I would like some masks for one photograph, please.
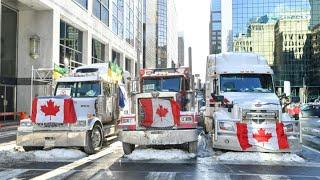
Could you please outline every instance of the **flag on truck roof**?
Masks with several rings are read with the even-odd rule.
[[[55,80],[59,78],[68,72],[69,71],[65,68],[63,68],[56,64],[54,64],[53,75],[53,79],[55,79]]]
[[[120,67],[115,63],[109,62],[108,75],[113,81],[118,81],[119,83],[122,79],[122,75],[123,71],[121,67]]]

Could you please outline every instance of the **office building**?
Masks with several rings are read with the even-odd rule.
[[[144,67],[151,68],[163,68],[176,66],[178,63],[178,36],[176,24],[177,20],[177,15],[176,8],[174,0],[144,0],[144,40],[143,55]]]
[[[184,66],[185,54],[184,47],[185,49],[184,42],[184,37],[183,33],[179,33],[178,36],[178,66],[181,67],[179,66]]]
[[[274,70],[275,74],[276,90],[283,91],[283,81],[290,81],[293,95],[299,95],[302,87],[307,86],[312,80],[310,70],[306,65],[311,62],[311,34],[310,27],[317,23],[320,14],[319,7],[319,1],[315,0],[291,0],[293,1],[279,0],[268,1],[254,0],[250,1],[246,0],[212,0],[212,6],[217,5],[221,6],[221,12],[226,14],[221,14],[221,41],[216,42],[221,44],[221,52],[231,51],[244,52],[250,52],[257,53],[265,57]],[[283,39],[286,33],[287,38],[292,35],[292,39]],[[209,33],[213,33],[210,29]],[[290,53],[286,52],[290,49]]]
[[[137,53],[138,45],[142,45],[142,26],[143,0],[67,0],[63,1],[59,0],[1,0],[1,39],[0,80],[0,112],[15,112],[20,111],[29,112],[31,102],[30,98],[31,67],[53,69],[54,65],[72,68],[85,64],[104,62],[112,62],[116,63],[133,76],[137,73]],[[40,88],[35,88],[33,96],[47,94]]]

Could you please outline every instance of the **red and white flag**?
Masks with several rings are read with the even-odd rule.
[[[177,102],[173,100],[157,99],[140,99],[139,101],[141,106],[142,106],[145,116],[143,122],[142,120],[142,125],[146,127],[168,127],[176,125],[179,125],[180,119],[180,108]]]
[[[77,121],[76,112],[75,112],[73,100],[70,98],[61,99],[53,98],[46,98],[42,99],[34,98],[32,105],[32,107],[31,120],[36,123],[74,123]]]
[[[287,136],[284,132],[284,127],[283,123],[267,124],[255,124],[237,123],[237,135],[240,145],[243,150],[245,150],[253,146],[257,146],[262,147],[266,149],[273,150],[285,149],[289,148],[288,139],[287,141]]]

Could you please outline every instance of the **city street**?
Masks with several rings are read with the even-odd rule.
[[[250,161],[244,158],[240,161],[224,156],[233,152],[216,150],[210,151],[210,147],[206,147],[208,142],[205,137],[200,138],[198,157],[196,158],[188,153],[178,150],[171,152],[168,150],[153,150],[159,158],[155,159],[151,154],[148,160],[148,154],[143,150],[151,150],[145,147],[138,147],[134,152],[139,152],[143,153],[145,157],[137,156],[124,156],[121,144],[117,139],[113,139],[105,143],[103,150],[96,154],[87,157],[77,150],[60,150],[65,153],[65,157],[60,155],[50,154],[54,150],[49,150],[46,156],[38,152],[31,153],[19,152],[14,152],[15,140],[15,131],[9,131],[1,134],[0,158],[6,157],[0,161],[0,179],[9,179],[13,178],[22,179],[29,179],[33,178],[38,179],[130,179],[234,179],[316,179],[320,177],[320,152],[316,150],[316,140],[309,142],[311,135],[313,140],[319,138],[319,118],[309,118],[307,119],[301,119],[304,127],[304,143],[303,150],[299,156],[275,154],[269,153],[270,159],[263,159],[266,153],[260,153],[262,161]],[[286,157],[286,162],[280,162],[281,156]],[[168,156],[164,161],[160,156]],[[245,156],[244,153],[238,156]]]

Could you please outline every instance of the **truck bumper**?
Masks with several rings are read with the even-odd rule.
[[[18,130],[17,133],[17,138],[16,142],[18,146],[30,146],[51,147],[82,147],[86,145],[86,131],[56,131],[52,132],[48,131],[24,131]]]
[[[238,140],[237,135],[226,135],[228,134],[221,135],[221,134],[217,137],[216,141],[213,136],[213,148],[229,150],[238,151],[258,152],[287,152],[296,153],[301,152],[302,148],[302,144],[300,142],[299,138],[295,137],[290,137],[290,139],[288,135],[288,140],[289,148],[287,149],[282,149],[276,150],[272,149],[268,149],[261,146],[253,146],[245,150],[242,149]]]
[[[197,131],[196,129],[190,129],[186,130],[157,130],[135,131],[120,131],[119,136],[120,141],[127,143],[138,145],[161,145],[182,144],[197,141],[198,136]]]

